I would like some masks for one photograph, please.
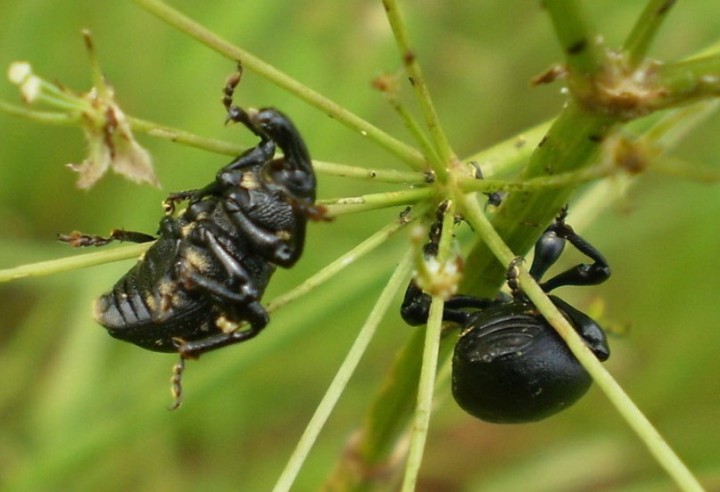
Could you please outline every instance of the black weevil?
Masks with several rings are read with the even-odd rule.
[[[92,236],[75,232],[59,237],[74,246],[101,246],[113,241],[148,242],[155,241],[141,258],[115,285],[112,290],[96,299],[94,317],[114,337],[153,351],[178,353],[182,356],[173,381],[177,407],[180,396],[180,378],[184,359],[197,357],[206,352],[253,338],[267,325],[269,318],[260,301],[276,265],[287,268],[293,266],[302,254],[307,220],[324,218],[323,209],[315,205],[316,181],[309,153],[300,134],[288,117],[272,107],[248,112],[232,104],[232,94],[240,78],[238,74],[228,79],[223,98],[229,120],[240,122],[260,138],[259,144],[241,154],[217,173],[215,180],[203,188],[171,194],[165,201],[166,214],[161,220],[157,237],[137,232],[114,230],[109,237]],[[175,216],[175,204],[187,200],[189,205]],[[282,152],[282,157],[274,157],[277,146]]]
[[[494,423],[521,423],[544,419],[572,405],[589,389],[592,379],[568,348],[563,340],[519,288],[517,281],[517,258],[509,267],[507,277],[512,296],[502,295],[495,300],[457,294],[444,303],[443,320],[461,324],[462,330],[455,347],[452,365],[452,393],[459,406],[477,418]],[[549,226],[535,245],[535,256],[529,272],[546,293],[565,285],[594,285],[604,282],[610,275],[610,269],[603,255],[565,224],[566,210],[562,211],[554,223]],[[550,299],[570,323],[599,360],[605,361],[610,355],[604,331],[595,321],[552,294]],[[431,298],[412,281],[408,287],[400,313],[409,325],[426,324]],[[593,264],[579,264],[543,282],[541,278],[562,254],[566,241],[592,260]],[[425,248],[425,255],[432,255],[437,249],[437,226],[431,230],[431,240]]]

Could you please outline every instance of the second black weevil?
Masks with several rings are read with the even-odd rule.
[[[454,398],[461,408],[481,420],[498,423],[519,423],[541,420],[567,408],[585,394],[592,382],[591,377],[571,352],[563,340],[519,288],[517,281],[517,266],[515,261],[508,269],[508,283],[513,295],[490,299],[458,295],[447,300],[444,305],[443,320],[461,324],[462,330],[454,351],[452,371],[452,390]],[[566,225],[564,212],[545,231],[535,246],[535,256],[529,273],[546,292],[565,285],[594,285],[605,281],[610,275],[610,269],[603,255]],[[604,361],[610,356],[604,331],[595,321],[552,294],[550,298],[599,360]],[[401,312],[405,321],[412,325],[427,323],[430,298],[412,281],[406,293]],[[562,254],[566,240],[592,260],[593,264],[579,264],[543,282],[541,278]],[[431,232],[431,243],[426,246],[425,255],[437,250],[430,244],[438,238]]]
[[[315,206],[316,181],[308,151],[300,134],[288,117],[272,107],[248,112],[232,104],[232,94],[239,80],[237,76],[230,79],[226,87],[224,100],[229,120],[240,122],[261,139],[258,145],[246,151],[220,170],[213,181],[203,188],[171,194],[166,201],[167,215],[161,220],[157,237],[141,233],[117,230],[106,238],[75,233],[60,238],[76,246],[102,245],[115,240],[137,242],[156,241],[136,264],[115,285],[112,290],[96,300],[94,317],[112,336],[150,350],[162,352],[178,352],[183,358],[195,358],[206,352],[250,339],[258,334],[268,323],[268,314],[260,302],[276,265],[287,268],[295,264],[303,251],[307,219],[322,218],[322,210]],[[186,201],[188,206],[176,216],[174,212],[176,203]],[[277,147],[282,151],[282,157],[274,157]]]

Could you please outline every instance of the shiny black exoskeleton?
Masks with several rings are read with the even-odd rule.
[[[556,332],[519,288],[517,282],[517,261],[508,269],[508,283],[513,295],[490,299],[458,295],[447,300],[444,306],[443,320],[461,324],[462,331],[455,347],[452,371],[452,389],[455,400],[465,411],[482,420],[498,423],[519,423],[541,420],[569,407],[589,389],[592,379]],[[535,256],[529,272],[546,292],[565,285],[594,285],[604,282],[610,275],[610,268],[602,255],[564,222],[564,212],[547,228],[535,246]],[[604,331],[595,321],[552,294],[550,299],[575,329],[599,360],[604,361],[610,356]],[[424,324],[427,320],[430,298],[411,281],[402,306],[402,317],[411,325]],[[567,241],[592,260],[593,264],[579,264],[543,282],[540,278],[558,260]],[[426,246],[425,253],[437,248]]]
[[[194,358],[208,351],[247,340],[257,335],[268,324],[268,314],[260,302],[276,265],[287,268],[295,264],[303,250],[307,219],[322,217],[322,210],[314,206],[316,182],[308,151],[298,131],[285,115],[273,108],[247,112],[232,104],[232,93],[239,80],[238,76],[229,80],[224,98],[229,120],[240,122],[260,138],[259,144],[243,153],[218,172],[214,181],[203,188],[171,194],[165,202],[168,213],[161,221],[157,238],[146,234],[119,230],[106,238],[75,233],[60,238],[76,246],[102,245],[114,240],[140,242],[156,240],[139,261],[116,284],[111,291],[101,296],[95,303],[95,318],[114,337],[158,352],[179,352],[183,358]],[[177,215],[173,215],[176,203],[187,200],[189,205]],[[274,157],[278,146],[283,157]]]

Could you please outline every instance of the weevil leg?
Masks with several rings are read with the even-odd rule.
[[[564,222],[564,214],[560,215],[554,224],[549,227],[546,234],[553,234],[558,240],[567,240],[579,251],[592,260],[592,264],[581,263],[572,267],[542,283],[541,286],[547,293],[560,286],[571,285],[586,286],[599,284],[606,281],[611,276],[611,270],[604,256],[593,246],[573,230],[571,226]]]
[[[550,295],[550,299],[569,320],[574,329],[583,339],[591,350],[600,361],[604,361],[608,359],[610,355],[610,351],[604,331],[594,320],[584,313],[575,308],[556,296]]]
[[[226,328],[230,325],[237,325],[235,329],[231,331],[219,333],[199,340],[188,341],[176,340],[177,349],[182,358],[189,358],[194,359],[207,352],[231,345],[247,341],[257,336],[265,327],[269,321],[269,317],[267,312],[259,302],[254,302],[242,307],[242,312],[237,314],[238,321],[225,317],[222,320],[218,319],[217,324],[220,329]],[[249,328],[239,330],[241,321],[246,321],[250,323]]]
[[[256,257],[239,251],[231,238],[226,238],[220,228],[210,221],[201,220],[188,238],[188,242],[182,245],[179,255],[184,260],[177,263],[177,276],[188,288],[204,290],[206,294],[223,301],[241,305],[255,301],[261,297],[263,292],[257,285],[265,286],[274,268]],[[195,258],[194,262],[188,258]]]
[[[73,247],[104,246],[113,242],[123,242],[142,243],[156,241],[157,237],[140,232],[117,229],[113,229],[108,237],[85,234],[78,231],[74,231],[69,234],[58,234],[58,240],[66,243]]]
[[[401,308],[401,317],[411,326],[426,324],[428,318],[430,306],[432,299],[430,295],[422,291],[415,281],[411,280],[407,288]],[[460,294],[451,297],[444,302],[443,321],[464,324],[471,314],[464,310],[469,309],[484,309],[500,301],[492,299],[486,299]],[[444,215],[447,211],[447,203],[445,202],[438,207],[436,221],[431,225],[428,235],[428,241],[423,247],[423,253],[426,259],[437,256]]]
[[[181,356],[176,364],[173,365],[171,381],[171,394],[173,398],[173,404],[167,409],[172,410],[177,410],[181,405],[183,400],[182,379],[185,368],[185,359]]]

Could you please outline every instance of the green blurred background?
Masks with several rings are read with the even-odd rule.
[[[112,339],[90,319],[90,302],[133,264],[128,261],[47,277],[0,285],[0,487],[9,490],[269,490],[408,240],[404,233],[317,291],[275,314],[267,331],[252,343],[220,351],[190,364],[185,379],[186,403],[179,412],[169,413],[168,377],[175,357],[147,352]],[[606,302],[605,319],[630,329],[610,339],[614,353],[607,366],[680,454],[710,487],[720,491],[720,312],[719,219],[718,186],[648,174],[584,233],[606,254],[615,276],[603,288],[572,290],[564,295],[586,308],[596,294]],[[237,127],[224,127],[219,90],[234,64],[173,30],[128,1],[54,0],[0,1],[0,67],[16,60],[31,61],[37,74],[82,92],[89,87],[89,72],[80,29],[91,28],[102,67],[128,114],[250,146],[254,140]],[[457,153],[464,157],[555,115],[564,100],[558,84],[531,89],[528,81],[560,58],[548,21],[535,1],[479,2],[418,0],[402,2],[413,41],[441,118]],[[495,426],[471,419],[446,398],[434,414],[419,490],[672,490],[672,484],[596,388],[574,408],[543,423],[521,426]],[[205,184],[227,158],[140,135],[140,140],[152,153],[163,190],[133,185],[112,174],[87,193],[74,188],[75,177],[63,164],[83,160],[86,145],[78,128],[43,126],[0,113],[0,269],[75,254],[53,237],[75,229],[102,234],[115,227],[154,232],[166,192]],[[397,71],[400,63],[379,1],[179,1],[171,5],[401,139],[410,141],[399,119],[369,83],[378,73]],[[392,309],[298,479],[296,490],[316,490],[342,452],[400,347],[411,333]],[[255,106],[272,105],[293,116],[315,158],[374,168],[400,168],[393,156],[253,74],[247,74],[238,92],[238,103]],[[266,299],[286,291],[398,215],[393,209],[311,225],[306,252],[297,268],[276,273]],[[678,4],[650,55],[668,61],[692,53],[718,40],[718,3],[706,0]],[[644,1],[585,1],[610,46],[621,43]],[[715,116],[674,150],[673,157],[714,167],[720,154],[720,118]],[[320,176],[320,197],[348,196],[384,189],[368,183]],[[2,81],[0,95],[5,101],[20,101],[14,86]]]

